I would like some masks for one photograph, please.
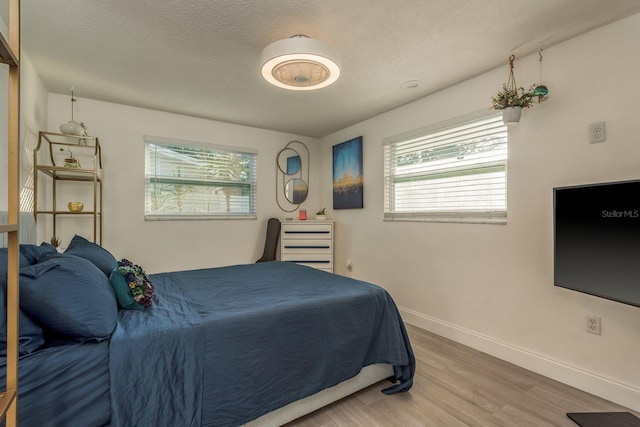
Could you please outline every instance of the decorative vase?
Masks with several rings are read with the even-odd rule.
[[[68,205],[69,211],[74,213],[78,213],[82,211],[84,207],[83,203],[81,202],[69,202]]]
[[[86,136],[86,130],[82,124],[72,120],[64,124],[60,125],[60,129],[63,134],[75,135],[80,136]]]
[[[515,107],[508,107],[502,110],[502,115],[504,125],[505,124],[518,123],[520,120],[522,109],[522,107],[517,106]]]

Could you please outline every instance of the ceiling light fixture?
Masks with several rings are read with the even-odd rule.
[[[324,42],[301,35],[297,35],[290,38],[277,41],[264,48],[261,55],[262,75],[268,82],[278,87],[291,90],[314,90],[329,86],[335,82],[340,76],[339,54]]]

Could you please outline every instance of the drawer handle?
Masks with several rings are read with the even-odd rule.
[[[288,262],[301,263],[311,263],[324,264],[328,264],[332,261],[324,260],[288,260]]]
[[[311,245],[307,246],[301,245],[285,245],[285,249],[329,249],[330,247],[329,245],[325,246]]]
[[[286,231],[285,229],[284,233],[287,234],[328,234],[331,232],[327,231]]]

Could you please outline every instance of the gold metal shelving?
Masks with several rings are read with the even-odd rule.
[[[80,136],[40,131],[37,146],[33,151],[34,169],[34,215],[37,221],[39,215],[51,215],[53,219],[53,238],[57,238],[57,218],[62,215],[85,216],[93,216],[93,238],[94,242],[102,244],[102,164],[100,143],[97,137]],[[58,185],[65,182],[81,182],[93,184],[92,205],[89,209],[78,212],[74,212],[58,208],[57,197]],[[39,174],[51,178],[51,209],[40,209],[38,205],[38,193],[40,189]],[[85,162],[91,163],[92,167],[82,166],[77,168],[65,167],[57,155],[60,149],[65,150],[72,150],[81,156]]]

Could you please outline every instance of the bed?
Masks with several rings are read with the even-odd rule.
[[[19,420],[21,426],[203,426],[280,425],[389,376],[387,394],[410,390],[416,363],[404,325],[391,296],[378,286],[287,262],[271,262],[149,275],[153,290],[153,303],[146,309],[124,309],[120,290],[113,282],[115,258],[104,249],[77,236],[62,255],[48,245],[21,245],[21,294]]]

